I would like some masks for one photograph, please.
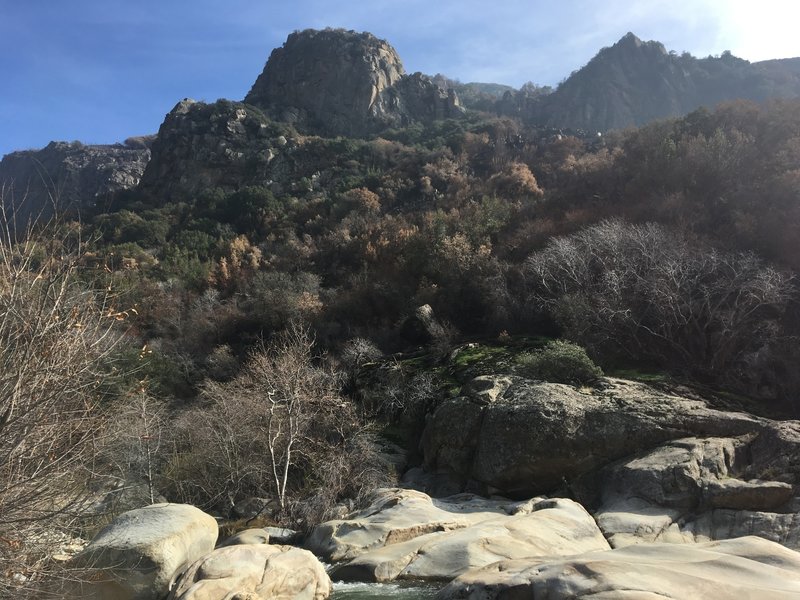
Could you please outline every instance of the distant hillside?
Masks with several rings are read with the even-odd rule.
[[[712,107],[725,100],[742,99],[762,101],[772,98],[786,98],[800,96],[800,58],[751,63],[725,52],[720,57],[696,58],[686,53],[680,55],[667,51],[662,44],[654,41],[644,42],[630,32],[614,45],[603,49],[585,66],[570,76],[551,95],[531,97],[518,93],[511,107],[506,103],[499,106],[501,114],[514,114],[539,125],[601,131],[641,125],[656,119],[681,116],[701,106]]]
[[[0,162],[0,185],[3,189],[3,201],[19,206],[25,215],[45,210],[45,217],[56,204],[61,209],[89,206],[96,200],[111,192],[134,187],[138,184],[150,158],[150,149],[154,136],[140,136],[126,140],[125,144],[103,145],[86,145],[79,142],[52,142],[40,150],[29,150],[10,153],[4,156]]]

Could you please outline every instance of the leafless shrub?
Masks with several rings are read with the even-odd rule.
[[[85,483],[94,466],[97,435],[103,430],[100,414],[96,409],[98,391],[106,373],[103,368],[119,338],[113,324],[124,317],[113,304],[111,293],[94,291],[81,280],[80,273],[84,245],[75,231],[70,231],[54,222],[22,232],[7,218],[2,197],[3,214],[0,220],[0,597],[21,597],[25,589],[37,589],[53,567],[39,542],[70,522],[87,498]]]
[[[344,344],[340,358],[344,367],[349,371],[359,368],[365,364],[380,359],[383,355],[379,348],[370,340],[358,337],[350,340]]]
[[[793,294],[790,275],[765,264],[751,254],[729,253],[691,243],[688,239],[654,224],[634,225],[618,221],[605,221],[570,236],[553,239],[545,249],[530,256],[525,265],[531,305],[549,311],[561,325],[568,336],[597,351],[608,351],[658,360],[663,364],[680,367],[690,372],[720,379],[735,379],[752,357],[764,353],[779,334],[781,319]]]

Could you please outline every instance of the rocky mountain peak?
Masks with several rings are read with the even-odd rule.
[[[598,57],[602,57],[609,58],[613,57],[618,58],[626,56],[634,56],[641,55],[655,58],[669,55],[663,44],[657,41],[644,41],[637,36],[633,32],[629,32],[612,45],[603,49],[598,53]]]
[[[618,46],[627,46],[640,47],[644,42],[634,34],[631,32],[629,32],[621,38],[615,45]]]
[[[309,30],[292,33],[283,46],[272,52],[263,71],[246,97],[244,102],[257,106],[276,119],[293,123],[302,129],[317,133],[347,135],[360,135],[389,126],[395,126],[434,116],[453,116],[459,113],[457,99],[452,99],[446,90],[439,94],[439,86],[424,75],[421,80],[409,83],[402,62],[395,49],[387,42],[369,33],[339,29]]]

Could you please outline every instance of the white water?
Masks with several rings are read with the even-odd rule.
[[[332,600],[371,600],[385,598],[390,598],[394,600],[405,600],[428,599],[434,598],[440,586],[426,586],[417,584],[389,583],[354,583],[334,582]]]

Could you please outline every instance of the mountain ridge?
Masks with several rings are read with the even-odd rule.
[[[717,57],[700,58],[668,51],[659,41],[643,41],[631,32],[610,46],[601,49],[586,65],[574,72],[554,90],[529,83],[517,90],[498,84],[474,82],[463,84],[441,75],[407,74],[397,51],[387,42],[367,32],[332,29],[294,31],[282,46],[273,50],[263,69],[240,106],[210,103],[211,109],[191,108],[191,118],[169,113],[161,127],[170,140],[158,138],[155,143],[159,156],[179,159],[187,166],[194,160],[218,170],[210,181],[225,181],[224,170],[236,163],[236,171],[251,168],[264,172],[277,151],[273,138],[248,129],[249,125],[265,130],[268,121],[287,124],[303,134],[368,138],[390,129],[461,117],[466,109],[517,119],[537,127],[590,133],[641,125],[654,120],[684,115],[699,107],[739,98],[759,101],[800,95],[800,58],[770,60],[752,63],[726,52]],[[66,152],[61,141],[42,150],[8,153],[0,163],[0,183],[29,195],[36,207],[48,202],[52,191],[45,182],[57,182],[66,204],[95,202],[99,196],[138,186],[150,158],[149,141],[126,146],[79,145]],[[222,119],[231,128],[214,137],[215,125],[195,122],[197,118]],[[152,188],[164,188],[151,169],[144,182]],[[243,119],[249,105],[265,116]],[[197,132],[203,130],[202,145],[195,144]],[[175,110],[190,110],[179,103]]]

